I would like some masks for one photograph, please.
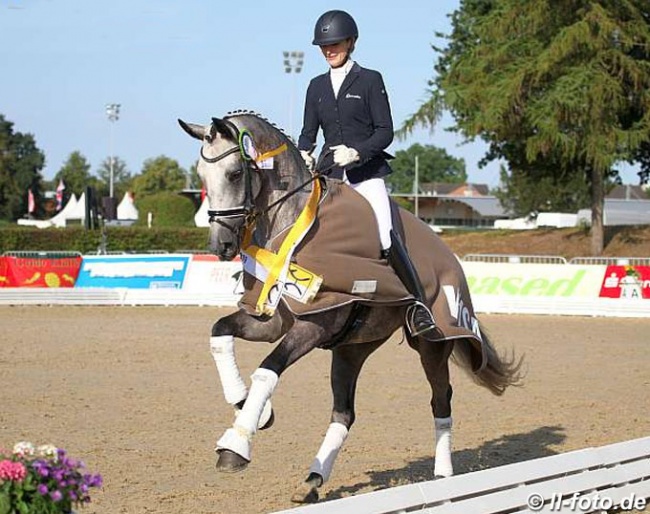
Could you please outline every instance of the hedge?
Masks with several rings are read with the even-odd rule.
[[[53,228],[41,229],[12,226],[8,227],[0,226],[0,254],[9,251],[74,251],[84,254],[97,254],[102,244],[102,230],[87,230],[82,227],[68,227],[60,229]],[[159,250],[174,252],[180,250],[207,250],[208,228],[183,228],[161,227],[157,228],[137,227],[106,227],[106,251],[145,252]]]

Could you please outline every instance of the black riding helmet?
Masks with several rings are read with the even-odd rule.
[[[331,10],[320,16],[315,25],[313,45],[321,46],[335,44],[350,38],[358,39],[358,29],[356,24],[351,15],[344,11],[338,10]]]

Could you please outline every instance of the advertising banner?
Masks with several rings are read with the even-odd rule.
[[[600,296],[607,298],[621,298],[637,300],[646,299],[650,299],[650,266],[608,266],[605,273],[600,291]]]
[[[242,272],[243,270],[241,261],[221,262],[215,255],[193,255],[191,259],[189,267],[183,287],[183,291],[194,292],[213,292],[219,294],[234,294]]]
[[[561,298],[598,297],[606,266],[592,266],[545,264],[487,263],[473,262],[463,262],[462,264],[472,294],[505,297],[532,297]]]
[[[75,287],[114,288],[151,289],[169,288],[176,289],[182,288],[190,257],[186,255],[164,254],[166,255],[127,255],[105,256],[84,256]]]
[[[0,287],[37,287],[48,288],[73,287],[79,272],[82,258],[78,256],[62,257],[28,257],[4,256],[0,259]]]
[[[0,256],[0,287],[7,287],[9,281],[7,267],[8,265],[4,256]]]

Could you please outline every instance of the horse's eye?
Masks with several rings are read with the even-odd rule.
[[[226,175],[229,181],[234,182],[240,180],[243,174],[243,170],[242,169],[238,169],[238,170],[229,171]]]

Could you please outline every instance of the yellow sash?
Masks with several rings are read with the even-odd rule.
[[[242,251],[264,267],[268,271],[262,290],[256,304],[256,313],[272,315],[277,307],[277,302],[269,302],[269,295],[274,285],[278,285],[279,295],[283,294],[285,284],[290,265],[290,260],[295,249],[309,231],[315,220],[321,193],[321,185],[319,180],[314,180],[310,196],[305,206],[280,246],[277,254],[251,244],[253,226],[247,226],[242,243]],[[316,280],[310,281],[310,298],[315,295],[314,287],[319,288],[322,279],[299,267],[292,265],[295,269],[291,273],[306,273]]]

